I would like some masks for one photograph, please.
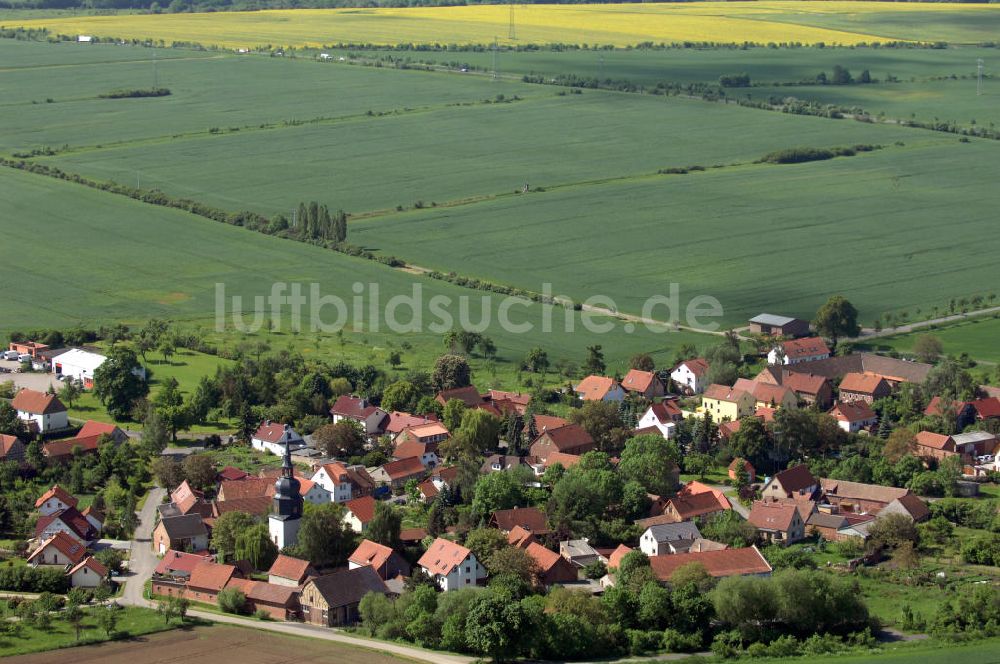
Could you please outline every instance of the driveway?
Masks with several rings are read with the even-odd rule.
[[[156,487],[151,490],[139,514],[139,523],[135,530],[134,536],[131,542],[131,555],[128,566],[129,572],[121,602],[128,605],[148,607],[152,604],[143,597],[144,585],[146,581],[150,579],[155,568],[159,561],[152,549],[151,542],[152,531],[154,526],[157,506],[161,504],[166,492],[164,488]]]
[[[56,391],[61,387],[62,383],[55,378],[54,374],[38,372],[39,373],[0,373],[0,382],[13,381],[16,389],[27,388],[43,392],[47,390],[51,385]],[[12,371],[20,369],[21,364],[16,361],[0,360],[0,368],[8,369]]]

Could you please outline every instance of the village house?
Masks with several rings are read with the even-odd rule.
[[[103,435],[107,436],[117,444],[121,444],[127,442],[129,438],[128,434],[117,425],[91,420],[87,420],[77,433],[75,438],[86,438]]]
[[[691,522],[680,522],[676,523],[660,524],[649,526],[639,538],[639,549],[648,556],[666,555],[684,552],[690,549],[691,545],[695,539],[701,538],[701,534],[695,524]]]
[[[0,434],[0,461],[9,462],[19,464],[25,460],[26,448],[20,439],[12,435]]]
[[[785,370],[796,373],[810,373],[823,376],[831,380],[839,379],[851,372],[878,375],[885,379],[893,390],[901,383],[906,382],[920,384],[924,383],[932,365],[864,352],[857,352],[848,355],[836,356],[825,359],[786,365]]]
[[[958,430],[962,430],[977,420],[976,409],[972,406],[972,402],[964,401],[956,401],[943,399],[939,396],[933,396],[926,407],[923,411],[924,415],[949,418],[954,418],[955,425]]]
[[[384,434],[389,436],[393,440],[406,428],[429,423],[437,420],[433,418],[424,416],[418,416],[403,412],[398,411],[394,411],[389,413],[385,428]]]
[[[359,465],[347,466],[338,462],[331,462],[321,466],[312,477],[311,480],[330,493],[333,502],[341,503],[349,501],[353,498],[371,494],[376,484],[364,467]]]
[[[426,469],[422,462],[420,457],[410,457],[389,462],[374,470],[371,474],[371,478],[376,482],[383,485],[387,485],[394,491],[401,490],[409,480],[421,480],[426,473]]]
[[[84,559],[87,555],[86,546],[68,534],[60,531],[45,539],[27,558],[27,564],[33,567],[41,565],[48,566],[58,566],[63,567],[75,565]]]
[[[404,428],[396,438],[393,459],[399,459],[417,457],[425,467],[434,467],[441,461],[437,454],[439,444],[449,438],[450,433],[445,426],[437,421]]]
[[[869,429],[877,424],[878,419],[876,414],[865,400],[855,400],[857,401],[839,403],[835,404],[828,413],[837,421],[838,427],[849,433],[856,433],[860,431]]]
[[[650,557],[650,565],[654,574],[661,583],[668,583],[674,572],[680,568],[691,563],[700,563],[711,577],[718,578],[733,576],[770,576],[773,569],[755,546],[732,549],[719,549]]]
[[[976,420],[981,421],[1000,419],[1000,398],[996,397],[986,397],[988,398],[978,399],[969,403],[975,413]]]
[[[91,525],[95,532],[100,533],[103,529],[106,517],[100,510],[91,505],[84,509],[81,513]]]
[[[707,414],[711,414],[712,418],[717,422],[726,420],[735,421],[753,413],[755,409],[755,401],[752,395],[745,390],[733,388],[725,385],[713,384],[707,387],[702,398],[702,410]]]
[[[151,592],[155,596],[173,596],[182,597],[189,579],[194,568],[201,563],[207,561],[211,562],[211,555],[206,552],[197,554],[168,550],[153,571]]]
[[[785,498],[806,499],[811,498],[816,492],[819,487],[819,482],[812,475],[807,466],[803,464],[786,469],[775,474],[764,486],[761,492],[762,497],[766,500],[776,500]]]
[[[675,496],[667,500],[660,523],[674,523],[688,521],[698,517],[727,510],[731,508],[728,500],[711,491],[689,494],[679,493]],[[640,521],[644,524],[651,525],[650,519]]]
[[[372,568],[384,582],[401,576],[409,577],[411,573],[411,568],[409,563],[390,547],[369,540],[365,538],[348,558],[349,569],[368,566]]]
[[[352,568],[309,579],[302,588],[300,601],[303,619],[310,624],[332,627],[355,625],[359,620],[358,607],[361,600],[367,593],[374,592],[387,595],[391,592],[371,566]]]
[[[631,369],[622,380],[620,385],[622,389],[629,393],[636,394],[648,400],[663,396],[666,391],[662,382],[654,372]]]
[[[67,571],[67,575],[70,580],[70,586],[75,588],[79,587],[84,588],[95,588],[101,585],[107,580],[109,572],[106,566],[92,556],[88,556]]]
[[[559,452],[567,454],[582,455],[589,451],[596,449],[596,444],[588,432],[581,426],[574,424],[567,424],[554,429],[546,429],[541,432],[530,445],[529,451],[530,455],[536,457],[544,462],[552,452]]]
[[[596,562],[602,562],[607,563],[607,559],[602,556],[597,550],[592,547],[586,539],[578,539],[574,540],[567,540],[559,542],[560,555],[575,566],[581,568]]]
[[[786,546],[804,538],[805,534],[805,523],[796,505],[780,502],[755,501],[746,521],[757,528],[759,536],[766,541],[781,544]]]
[[[427,575],[431,577],[442,591],[449,591],[474,586],[486,578],[486,571],[470,550],[463,546],[442,538],[437,538],[428,548],[418,561],[418,565]]]
[[[25,388],[19,391],[11,401],[11,405],[17,413],[17,417],[28,425],[29,430],[44,434],[69,428],[68,411],[58,397],[33,390]]]
[[[490,389],[484,397],[486,401],[490,403],[498,410],[503,413],[514,412],[524,416],[531,399],[531,395],[526,394]]]
[[[783,370],[780,384],[792,391],[800,401],[807,405],[814,405],[820,409],[828,408],[833,399],[833,390],[830,381],[824,377],[809,373],[787,372]]]
[[[957,454],[953,437],[928,431],[922,431],[916,434],[915,439],[916,447],[915,454],[920,457],[926,459],[941,460]]]
[[[616,402],[624,400],[625,396],[625,392],[622,387],[614,379],[607,377],[594,375],[590,375],[585,378],[573,388],[578,399],[585,401],[605,401]]]
[[[680,362],[671,372],[670,375],[671,380],[682,390],[689,395],[693,395],[703,392],[707,385],[706,377],[709,367],[708,362],[703,358],[694,358]]]
[[[677,423],[683,420],[683,416],[679,407],[674,401],[663,401],[649,406],[637,422],[636,430],[646,430],[654,427],[662,437],[669,440],[675,437]]]
[[[268,583],[272,584],[298,588],[302,586],[310,576],[315,576],[315,572],[309,562],[283,554],[279,554],[268,571]]]
[[[208,532],[200,515],[193,513],[191,514],[162,518],[153,530],[152,537],[152,543],[153,551],[161,555],[171,549],[181,551],[202,551],[208,549]]]
[[[364,533],[368,525],[374,518],[376,506],[376,501],[372,496],[368,495],[353,499],[344,503],[345,513],[343,520],[344,524],[349,528],[359,534]]]
[[[338,398],[330,409],[333,424],[343,421],[350,421],[359,425],[363,434],[370,438],[375,438],[385,433],[385,428],[389,420],[389,414],[380,408],[371,404],[365,399],[361,397],[343,395]]]
[[[35,509],[43,516],[48,516],[54,513],[59,512],[68,508],[76,508],[79,500],[56,484],[36,500]]]
[[[563,557],[536,542],[530,542],[524,548],[527,554],[535,561],[538,571],[537,575],[539,583],[546,587],[558,584],[572,583],[577,581],[579,577],[577,569],[574,565]]]
[[[521,456],[497,454],[493,454],[488,456],[480,467],[480,474],[488,474],[496,472],[505,472],[512,469],[523,466],[533,469],[540,462],[537,458],[529,456]]]
[[[798,398],[792,390],[782,385],[777,385],[740,378],[734,383],[733,390],[746,390],[754,399],[754,410],[761,408],[780,409],[778,408],[793,409],[798,408]]]
[[[806,338],[789,340],[780,343],[768,353],[768,363],[772,365],[791,365],[828,359],[831,352],[821,337],[808,337]]]
[[[297,619],[301,612],[298,597],[298,589],[282,585],[268,583],[234,576],[226,583],[226,589],[235,589],[243,593],[246,603],[244,609],[247,613],[256,614],[260,612],[266,613],[269,619],[282,621]]]
[[[929,517],[929,510],[925,504],[907,489],[825,478],[821,478],[820,483],[826,503],[836,508],[839,513],[880,515],[892,502],[901,501],[899,505],[913,521],[922,521]],[[915,503],[910,497],[915,498]]]
[[[517,507],[510,509],[493,511],[489,521],[490,527],[494,527],[505,533],[509,533],[517,527],[521,528],[536,535],[543,535],[550,532],[547,523],[547,516],[542,510],[532,507]]]
[[[286,441],[293,451],[306,447],[306,441],[289,425],[269,421],[264,421],[251,438],[251,446],[258,451],[266,451],[277,456],[283,456]]]
[[[36,539],[41,540],[47,539],[59,532],[63,532],[84,546],[88,545],[97,538],[98,533],[88,520],[74,507],[68,507],[44,516],[40,516],[36,522],[34,534]]]
[[[195,565],[192,569],[185,587],[183,596],[191,601],[214,605],[217,605],[219,592],[226,588],[232,578],[240,575],[236,567],[232,565],[215,563],[208,560],[204,560]]]
[[[882,376],[875,374],[866,374],[851,372],[844,375],[838,388],[839,400],[845,402],[863,401],[871,405],[875,400],[889,396],[892,390],[888,382]]]
[[[749,320],[749,330],[751,334],[788,337],[800,337],[807,336],[810,332],[810,326],[808,321],[784,316],[762,313]]]

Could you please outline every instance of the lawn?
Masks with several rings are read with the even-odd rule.
[[[593,5],[518,5],[515,11],[515,39],[509,39],[509,8],[500,4],[453,7],[317,10],[282,10],[196,14],[84,16],[5,21],[7,26],[45,27],[56,33],[74,35],[82,33],[107,37],[189,41],[235,48],[252,48],[269,43],[298,46],[345,43],[398,44],[402,43],[457,44],[486,44],[498,39],[520,43],[614,44],[621,46],[646,42],[704,41],[722,43],[767,42],[842,43],[913,40],[976,43],[995,38],[1000,12],[984,5],[888,5],[871,2],[709,2],[689,4]]]
[[[1000,335],[1000,318],[992,316],[970,318],[960,322],[947,324],[930,328],[922,328],[911,333],[879,338],[873,345],[879,349],[893,349],[905,353],[912,353],[914,341],[921,335],[928,334],[940,339],[944,353],[956,356],[964,352],[976,360],[992,364],[1000,364],[1000,349],[996,343]]]
[[[752,165],[691,174],[627,179],[492,200],[455,208],[415,211],[352,224],[352,240],[425,266],[528,287],[545,282],[578,301],[599,292],[614,297],[619,311],[639,312],[648,296],[664,292],[669,283],[678,283],[684,300],[704,293],[719,299],[727,322],[736,324],[762,311],[776,309],[808,320],[831,294],[842,293],[858,307],[864,324],[885,312],[944,305],[954,296],[986,295],[1000,285],[991,257],[1000,241],[991,231],[994,215],[995,143],[986,141],[940,143],[937,135],[913,130],[901,145],[853,157],[799,165]]]
[[[106,610],[102,607],[86,608],[87,615],[79,641],[76,638],[75,630],[57,615],[53,615],[50,629],[43,630],[33,627],[22,627],[19,635],[13,636],[8,634],[0,638],[0,657],[40,652],[73,647],[80,644],[105,642],[109,640],[107,634],[99,627],[93,614],[97,611]],[[175,625],[167,626],[155,610],[133,607],[128,607],[123,609],[113,638],[128,640],[141,635],[172,629]],[[64,652],[58,661],[76,661]]]
[[[950,664],[959,660],[964,664],[996,664],[1000,659],[997,654],[1000,647],[1000,639],[990,639],[963,644],[937,641],[918,641],[884,645],[882,651],[862,654],[814,655],[800,658],[752,659],[757,664],[781,664],[807,661],[811,664]]]

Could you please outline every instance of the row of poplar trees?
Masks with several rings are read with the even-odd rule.
[[[332,240],[336,242],[344,242],[347,237],[347,215],[342,209],[331,215],[327,205],[321,205],[314,201],[308,204],[300,203],[297,210],[295,222],[295,229],[302,237],[313,239]]]

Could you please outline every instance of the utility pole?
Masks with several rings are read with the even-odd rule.
[[[977,61],[977,96],[981,96],[982,94],[984,63],[983,59],[979,58]]]
[[[493,47],[492,70],[492,80],[498,80],[497,63],[498,39],[495,35]]]
[[[516,39],[515,25],[514,10],[514,4],[513,0],[510,1],[509,8],[509,30],[508,37],[511,41]]]

